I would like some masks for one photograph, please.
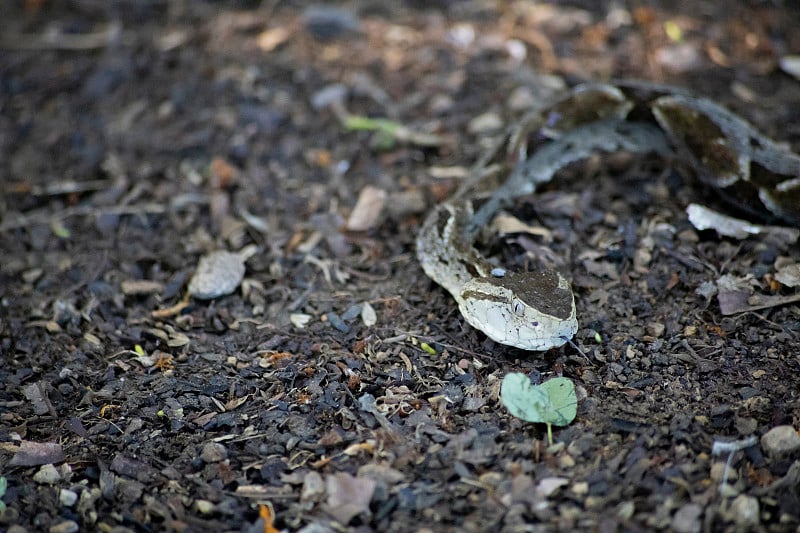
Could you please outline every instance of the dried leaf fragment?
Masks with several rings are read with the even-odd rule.
[[[800,286],[800,263],[792,263],[781,267],[775,275],[775,279],[785,286],[788,287],[796,287]]]
[[[345,228],[350,231],[361,232],[370,230],[376,226],[383,212],[386,201],[387,195],[386,191],[368,184],[360,191],[358,199],[349,217]]]
[[[62,448],[58,443],[52,442],[41,443],[29,441],[21,441],[18,449],[9,463],[9,466],[35,466],[63,462],[65,458]]]
[[[355,477],[342,471],[326,477],[326,484],[328,512],[341,523],[346,525],[356,516],[362,513],[369,513],[369,505],[377,484],[375,480],[363,477]]]
[[[762,232],[760,227],[749,223],[743,220],[721,214],[698,204],[692,203],[687,208],[687,214],[691,223],[699,230],[714,229],[721,235],[739,239],[743,239],[751,235],[756,235]]]
[[[377,316],[376,312],[372,306],[368,302],[364,302],[361,307],[361,318],[365,326],[370,327],[376,324],[377,320]]]

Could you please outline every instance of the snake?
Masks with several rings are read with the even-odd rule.
[[[566,344],[578,330],[575,300],[569,281],[557,270],[512,272],[488,260],[476,248],[477,237],[498,211],[520,196],[529,195],[554,178],[559,171],[596,153],[625,152],[656,155],[686,162],[697,178],[739,209],[759,217],[793,225],[800,225],[800,156],[758,131],[746,120],[713,101],[677,87],[632,80],[609,83],[587,83],[573,87],[551,105],[525,114],[473,167],[469,175],[451,197],[430,209],[416,237],[416,256],[425,274],[452,295],[465,321],[496,342],[525,350],[544,351]]]

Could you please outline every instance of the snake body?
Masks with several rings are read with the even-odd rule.
[[[523,118],[498,147],[478,162],[469,180],[448,200],[436,206],[427,217],[417,237],[417,257],[425,273],[454,297],[465,320],[497,342],[527,350],[545,350],[565,344],[578,329],[574,297],[567,279],[555,271],[509,272],[488,262],[473,246],[479,232],[502,207],[518,196],[530,194],[566,166],[599,152],[655,153],[664,157],[676,155],[688,162],[700,180],[716,189],[725,199],[750,212],[795,224],[800,223],[800,156],[779,146],[738,116],[718,104],[675,87],[632,81],[615,84],[584,84],[573,89],[552,106]],[[528,157],[526,140],[532,136],[545,141]],[[502,184],[494,187],[497,176],[507,176]],[[475,210],[476,199],[484,202]]]

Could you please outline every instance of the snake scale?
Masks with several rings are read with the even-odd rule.
[[[800,223],[800,156],[780,146],[738,116],[710,100],[693,95],[681,88],[636,81],[627,81],[610,84],[589,83],[575,87],[553,105],[524,117],[491,152],[475,165],[472,174],[451,198],[435,207],[426,218],[417,238],[417,257],[425,273],[454,297],[465,320],[495,341],[522,349],[542,351],[565,344],[578,329],[574,297],[567,279],[555,271],[509,272],[492,264],[473,247],[479,231],[502,208],[517,196],[531,194],[566,166],[600,152],[654,153],[664,157],[676,156],[687,162],[701,181],[717,190],[722,198],[747,211],[795,225]],[[533,137],[539,141],[533,154],[527,154],[527,140]],[[498,176],[506,178],[502,184],[495,186]]]

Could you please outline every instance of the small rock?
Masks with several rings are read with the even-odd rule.
[[[701,522],[700,518],[702,513],[702,507],[699,505],[694,503],[685,505],[678,510],[675,514],[672,521],[672,527],[675,532],[680,533],[699,533],[701,530]]]
[[[778,271],[775,274],[774,278],[782,284],[788,287],[796,287],[800,286],[800,263],[791,263],[779,267]]]
[[[197,511],[202,514],[208,514],[214,511],[216,507],[214,503],[206,500],[199,499],[194,502],[194,506]]]
[[[537,496],[544,498],[551,496],[556,490],[565,485],[569,484],[569,480],[565,478],[555,477],[547,477],[541,479],[538,483],[535,490]]]
[[[702,63],[702,59],[695,45],[688,43],[682,43],[659,48],[655,53],[655,61],[671,73],[684,73],[698,68]]]
[[[59,481],[61,477],[56,468],[51,464],[45,464],[33,475],[33,479],[36,483],[43,484],[47,484],[52,485]]]
[[[655,322],[651,322],[646,325],[646,330],[649,335],[656,338],[660,338],[664,334],[665,330],[665,326],[663,323]]]
[[[723,482],[726,483],[730,483],[736,480],[738,476],[736,469],[729,468],[727,472],[727,479],[723,479],[726,468],[726,462],[722,461],[718,461],[711,464],[710,475],[711,480],[717,483]]]
[[[343,104],[347,98],[348,88],[343,84],[337,83],[335,84],[327,85],[312,95],[311,100],[312,107],[317,110],[323,109],[335,104]]]
[[[361,311],[361,306],[357,304],[353,304],[343,313],[341,317],[344,321],[348,322],[354,319],[360,315]]]
[[[748,529],[755,527],[759,524],[760,507],[758,499],[754,497],[742,494],[735,498],[731,504],[730,511],[730,517],[739,528]]]
[[[487,112],[473,118],[468,125],[468,132],[472,134],[490,133],[501,130],[504,125],[501,117],[497,113],[491,112]]]
[[[761,445],[766,455],[773,457],[786,455],[800,449],[800,437],[794,427],[787,425],[783,425],[774,427],[761,437]]]
[[[201,258],[194,275],[190,281],[188,288],[190,294],[197,299],[205,300],[217,298],[234,292],[241,282],[245,273],[245,266],[241,255],[225,251],[215,251]]]
[[[373,307],[368,302],[364,302],[362,306],[361,313],[361,318],[365,326],[370,327],[376,324],[377,320],[377,315]]]
[[[571,492],[576,496],[580,497],[584,496],[589,493],[589,483],[585,481],[575,482],[571,488]]]
[[[65,489],[61,489],[59,493],[59,501],[62,506],[67,507],[71,507],[77,502],[78,498],[78,494],[71,490]]]
[[[618,505],[616,515],[619,519],[627,521],[631,519],[635,511],[635,504],[631,501],[625,501]]]
[[[350,10],[342,8],[322,5],[308,7],[303,15],[304,23],[307,30],[316,38],[321,40],[328,41],[342,37],[348,34],[360,32],[361,26],[360,21],[354,12]]]
[[[779,63],[780,68],[785,72],[790,75],[800,80],[800,56],[794,55],[787,55],[780,58]]]
[[[201,459],[207,463],[212,463],[219,462],[227,458],[227,450],[223,445],[213,442],[209,442],[204,445],[200,455]]]
[[[569,469],[574,467],[576,463],[575,459],[569,454],[564,454],[558,458],[558,463],[560,468],[565,469]]]
[[[330,324],[335,328],[341,332],[346,333],[349,331],[349,327],[347,325],[338,314],[334,312],[329,312],[331,313],[327,313],[327,319]]]
[[[310,321],[312,317],[311,315],[300,313],[292,313],[290,316],[290,321],[295,327],[299,329],[303,329]]]
[[[513,90],[510,95],[508,101],[509,108],[514,111],[526,111],[534,108],[538,101],[538,99],[532,88],[525,86],[520,86]]]
[[[48,531],[51,533],[74,533],[79,531],[79,526],[76,522],[71,520],[67,520],[59,523],[50,527]]]
[[[756,432],[758,425],[757,419],[750,417],[735,417],[734,422],[735,427],[739,435],[750,435]]]
[[[305,502],[308,501],[316,501],[322,498],[325,493],[325,484],[321,475],[311,470],[305,477],[301,493],[301,501]]]

